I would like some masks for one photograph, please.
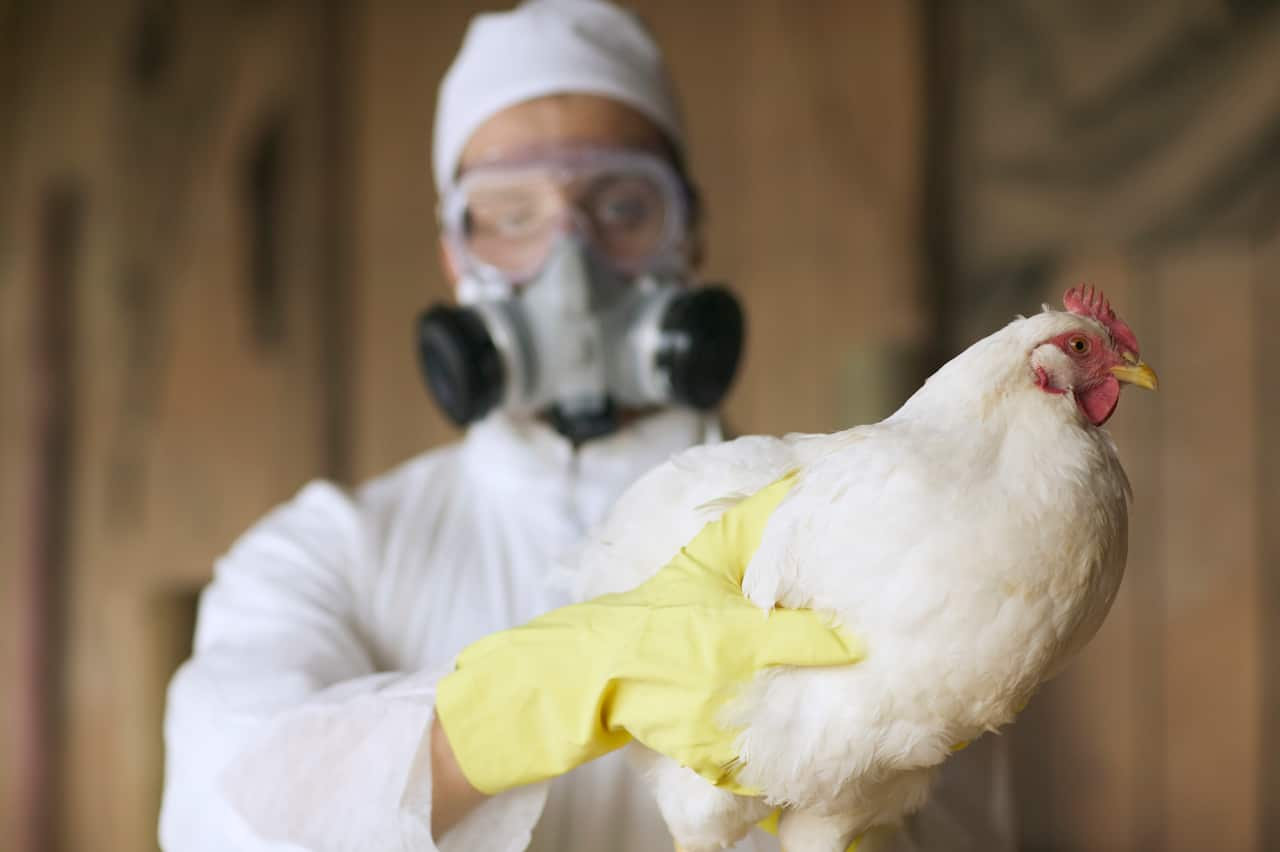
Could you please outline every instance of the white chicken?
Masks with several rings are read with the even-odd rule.
[[[651,576],[712,517],[791,471],[799,472],[794,486],[771,515],[742,583],[745,594],[759,607],[811,608],[830,613],[867,645],[866,659],[850,667],[770,670],[758,675],[726,712],[725,723],[738,729],[739,780],[763,797],[736,796],[664,757],[632,744],[674,839],[688,852],[723,848],[735,842],[775,806],[782,806],[780,841],[792,852],[837,852],[871,827],[897,822],[924,803],[932,775],[958,745],[1009,723],[1041,683],[1055,674],[1097,632],[1117,593],[1126,560],[1129,487],[1113,443],[1102,427],[1116,407],[1122,382],[1155,389],[1156,376],[1140,359],[1137,339],[1099,291],[1075,288],[1064,296],[1066,310],[1021,317],[945,364],[891,418],[831,435],[753,436],[682,452],[632,485],[584,547],[578,565],[583,597],[630,589]]]

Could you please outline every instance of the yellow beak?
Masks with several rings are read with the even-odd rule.
[[[1158,389],[1158,378],[1154,370],[1143,362],[1135,360],[1135,363],[1112,367],[1111,371],[1114,376],[1122,382],[1131,384],[1153,391]]]

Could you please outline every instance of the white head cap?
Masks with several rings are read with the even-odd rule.
[[[453,179],[465,144],[482,123],[502,110],[526,100],[557,93],[596,94],[627,104],[654,122],[683,153],[684,132],[674,91],[657,44],[636,16],[604,0],[527,0],[510,12],[481,14],[471,21],[460,52],[441,83],[435,119],[433,166],[437,189],[442,191]]]

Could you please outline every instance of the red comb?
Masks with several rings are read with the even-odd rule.
[[[1130,327],[1118,317],[1104,294],[1091,285],[1087,287],[1080,285],[1067,291],[1062,300],[1067,310],[1078,315],[1089,317],[1101,323],[1109,332],[1114,342],[1124,351],[1132,352],[1135,356],[1139,354],[1139,346],[1136,336]]]

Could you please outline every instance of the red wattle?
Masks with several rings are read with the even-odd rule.
[[[1107,376],[1103,381],[1086,389],[1076,392],[1076,401],[1081,410],[1093,425],[1100,426],[1104,424],[1114,412],[1120,396],[1120,381],[1113,376]]]

